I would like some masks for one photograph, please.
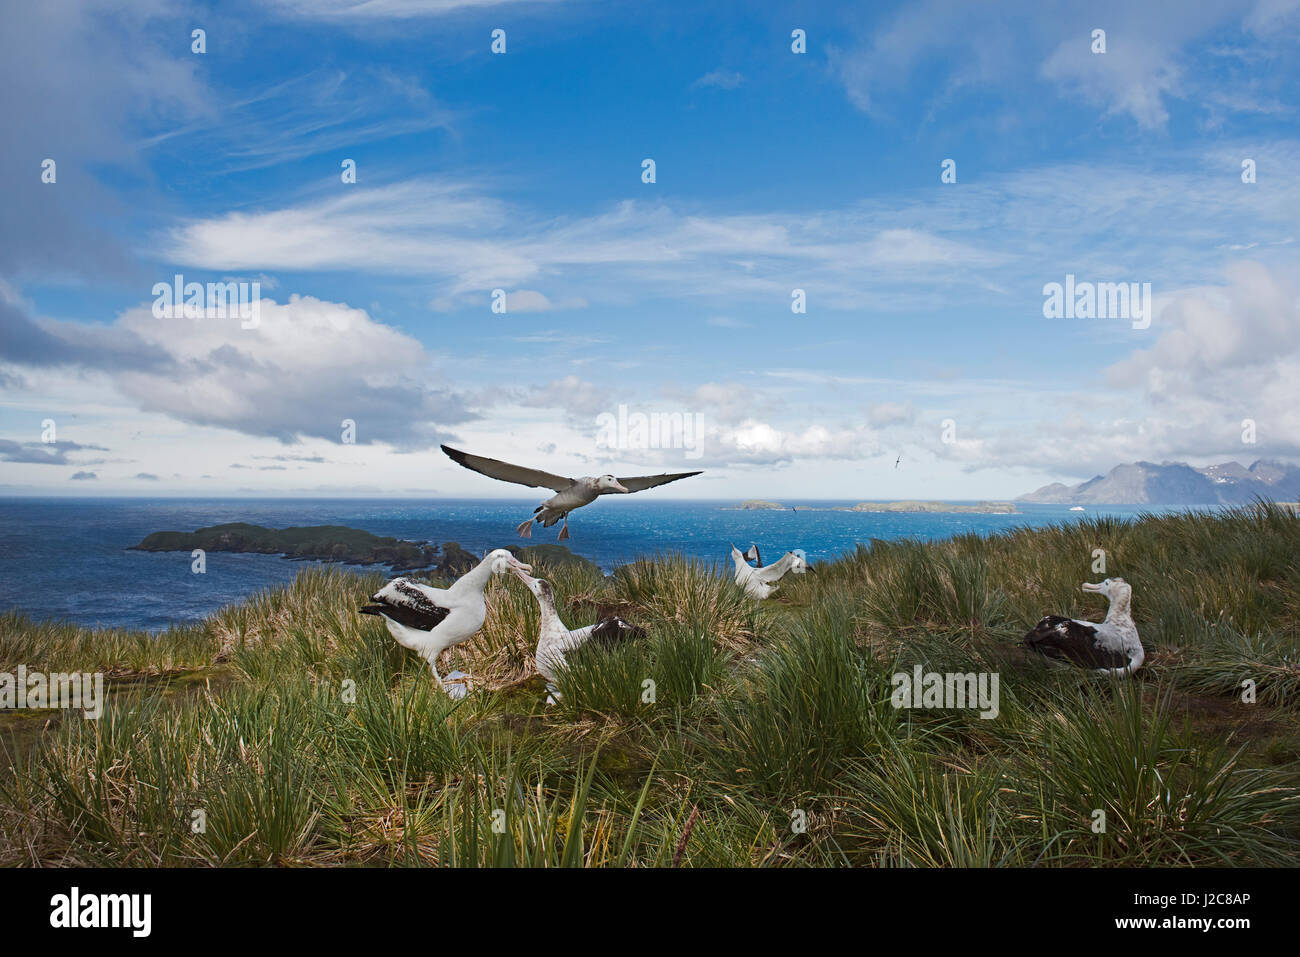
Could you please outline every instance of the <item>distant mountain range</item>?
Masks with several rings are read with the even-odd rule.
[[[1016,501],[1036,504],[1187,505],[1246,504],[1256,498],[1293,502],[1300,498],[1300,467],[1260,459],[1247,468],[1234,461],[1197,469],[1185,463],[1159,463],[1141,462],[1119,465],[1109,472],[1074,486],[1054,483],[1020,497]]]

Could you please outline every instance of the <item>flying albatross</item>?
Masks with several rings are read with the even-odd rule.
[[[539,639],[534,656],[537,670],[547,680],[548,704],[558,700],[559,693],[554,684],[559,667],[563,665],[568,654],[578,647],[590,642],[611,645],[627,639],[645,637],[646,631],[615,615],[604,616],[593,625],[571,630],[562,621],[556,609],[553,588],[547,581],[532,577],[524,570],[516,568],[515,573],[533,593],[537,599],[540,611]]]
[[[644,490],[696,475],[701,471],[618,478],[608,474],[596,477],[567,478],[543,471],[514,465],[497,460],[464,452],[442,445],[442,449],[452,460],[469,469],[499,480],[531,487],[549,488],[558,493],[534,509],[534,517],[516,527],[520,537],[531,537],[532,522],[539,522],[547,528],[564,519],[558,540],[568,540],[567,522],[570,511],[593,502],[600,495],[613,493],[626,494]]]
[[[778,589],[777,583],[786,573],[804,574],[810,567],[803,555],[795,551],[789,551],[771,565],[763,567],[758,547],[754,544],[743,554],[732,543],[731,554],[736,567],[736,583],[742,587],[747,594],[754,598],[765,599]],[[756,563],[758,567],[748,565],[751,560]]]
[[[1104,594],[1111,602],[1107,614],[1101,624],[1058,616],[1044,616],[1025,637],[1024,642],[1027,647],[1051,660],[1088,667],[1100,673],[1120,677],[1130,675],[1143,665],[1145,654],[1131,612],[1132,588],[1121,578],[1109,578],[1100,583],[1082,583],[1082,591]]]
[[[363,613],[382,617],[394,639],[401,645],[417,652],[429,665],[438,683],[454,698],[463,697],[467,690],[465,684],[446,681],[437,672],[436,661],[441,652],[472,637],[482,627],[486,614],[486,604],[483,592],[491,576],[510,570],[520,573],[531,571],[531,566],[519,561],[506,549],[495,549],[447,589],[434,588],[399,577],[389,582],[370,598],[371,603],[359,609]]]

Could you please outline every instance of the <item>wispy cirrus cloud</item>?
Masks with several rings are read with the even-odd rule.
[[[1274,180],[1266,191],[1244,188],[1238,174],[1246,149],[1263,169],[1300,165],[1300,143],[1283,141],[1264,146],[1218,145],[1205,152],[1184,152],[1178,166],[1156,170],[1121,164],[1070,164],[1011,171],[956,187],[907,190],[860,200],[844,208],[724,214],[682,204],[625,201],[607,209],[558,218],[492,195],[483,182],[423,179],[346,190],[342,194],[258,210],[232,212],[181,223],[164,238],[166,255],[182,264],[216,270],[343,270],[415,277],[434,285],[433,308],[442,310],[483,302],[491,289],[515,290],[512,310],[522,312],[626,302],[671,283],[680,295],[772,302],[800,285],[819,297],[820,307],[934,308],[1011,291],[1037,298],[1042,284],[1068,271],[1106,278],[1137,273],[1184,284],[1221,265],[1219,246],[1232,242],[1283,243],[1300,219],[1300,183]],[[1181,201],[1188,195],[1198,196],[1195,208]]]
[[[906,5],[862,33],[850,44],[832,44],[829,53],[831,68],[854,106],[880,119],[892,119],[893,105],[922,71],[933,71],[927,121],[954,108],[965,95],[999,95],[1010,101],[1026,84],[1046,79],[1061,98],[1097,107],[1103,116],[1125,117],[1144,129],[1164,129],[1173,100],[1200,101],[1204,93],[1221,87],[1223,78],[1204,79],[1194,65],[1193,46],[1222,43],[1223,35],[1241,31],[1251,32],[1251,48],[1257,52],[1261,44],[1283,50],[1285,36],[1300,22],[1293,0],[1206,0],[1193,4],[1164,0],[1139,4],[1116,0],[1102,0],[1084,5],[1045,4],[1024,0],[1001,4],[995,16],[989,8],[956,0],[925,0]],[[1107,39],[1105,54],[1092,51],[1092,30],[1104,29]],[[1236,108],[1228,99],[1218,107]]]
[[[744,83],[745,77],[739,72],[722,68],[718,68],[707,73],[695,80],[692,86],[697,88],[702,87],[711,87],[724,90],[733,90],[738,88]]]

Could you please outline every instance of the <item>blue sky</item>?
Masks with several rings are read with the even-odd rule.
[[[1300,457],[1300,314],[1297,292],[1299,1],[1156,3],[663,4],[396,0],[196,4],[151,1],[125,4],[56,2],[13,11],[0,42],[0,206],[0,491],[81,494],[520,494],[456,468],[435,449],[439,441],[567,474],[706,469],[706,476],[655,493],[683,497],[971,498],[1011,496],[1053,480],[1076,481],[1131,459],[1210,461]],[[152,286],[179,273],[188,281],[259,280],[263,302],[256,330],[227,319],[154,318]],[[1069,274],[1088,282],[1151,283],[1155,313],[1147,329],[1122,318],[1044,319],[1044,286]],[[620,408],[698,421],[703,439],[684,449],[602,441],[597,423]],[[791,312],[791,290],[805,290],[807,313]],[[356,421],[356,444],[341,442],[342,419]],[[492,313],[492,290],[505,290],[508,313]],[[506,53],[490,52],[492,30],[506,31]],[[806,31],[806,54],[791,51],[791,30]],[[342,161],[356,161],[356,183],[341,182]],[[642,183],[643,159],[655,160],[656,183]],[[191,51],[193,29],[205,30],[206,53]],[[55,183],[40,180],[47,158],[58,163]],[[946,159],[956,162],[956,183],[940,182]],[[1255,162],[1256,182],[1242,182],[1242,161]]]

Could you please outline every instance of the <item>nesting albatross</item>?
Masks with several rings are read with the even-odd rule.
[[[535,654],[535,662],[538,671],[547,682],[548,704],[559,700],[559,693],[555,686],[558,670],[565,664],[568,654],[576,648],[589,642],[611,645],[627,639],[645,637],[645,630],[629,623],[617,615],[602,616],[595,624],[577,629],[568,629],[556,611],[554,590],[547,581],[533,577],[522,568],[514,568],[514,572],[534,594],[538,601],[540,613],[539,639]]]
[[[1024,643],[1028,648],[1056,662],[1071,663],[1090,668],[1101,674],[1122,677],[1136,672],[1143,665],[1145,654],[1131,612],[1132,588],[1121,578],[1109,578],[1100,583],[1082,583],[1082,591],[1104,594],[1111,604],[1103,622],[1096,623],[1057,616],[1046,616],[1025,636]]]
[[[467,453],[442,445],[442,449],[452,460],[469,469],[498,480],[531,487],[549,488],[558,493],[534,509],[534,517],[516,527],[520,537],[531,537],[531,527],[534,521],[548,528],[563,518],[563,524],[557,540],[568,540],[567,521],[570,512],[595,500],[598,496],[611,493],[629,494],[700,474],[700,471],[631,477],[616,477],[608,474],[594,477],[567,478],[540,470],[514,465],[494,459]]]

